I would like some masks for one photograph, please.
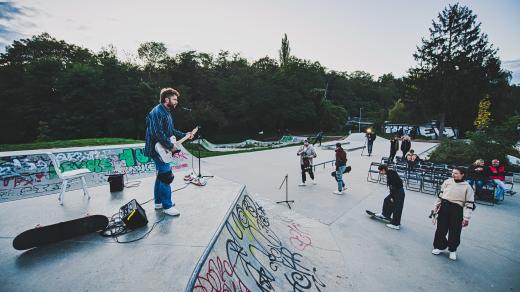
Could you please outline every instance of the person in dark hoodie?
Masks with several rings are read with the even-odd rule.
[[[388,168],[388,166],[382,163],[378,168],[380,175],[386,175],[387,186],[389,187],[390,193],[384,200],[382,211],[382,213],[376,215],[377,217],[384,218],[391,222],[385,226],[393,229],[398,230],[400,229],[401,219],[405,196],[402,180],[396,171]]]
[[[346,153],[343,148],[342,149],[341,143],[336,143],[335,155],[336,161],[335,160],[336,172],[336,178],[338,187],[338,191],[334,191],[333,193],[338,195],[342,195],[344,190],[345,186],[343,179],[343,173],[345,172],[347,159]]]
[[[393,163],[394,162],[394,158],[399,148],[399,139],[397,135],[390,140],[390,150],[389,163]]]
[[[409,151],[411,148],[411,138],[407,135],[403,135],[401,139],[401,144],[400,148],[402,152],[402,156],[403,160],[405,159],[406,155]]]

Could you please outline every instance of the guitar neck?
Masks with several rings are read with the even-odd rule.
[[[185,136],[179,140],[178,139],[177,144],[181,144],[188,139],[188,135]],[[198,131],[198,127],[197,127],[191,132],[194,136],[197,131]]]

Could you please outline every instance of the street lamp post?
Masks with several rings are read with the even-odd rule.
[[[360,106],[359,112],[358,127],[358,132],[361,133],[360,127],[361,119],[362,112],[362,108]]]

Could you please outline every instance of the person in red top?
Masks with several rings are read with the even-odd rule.
[[[503,200],[504,194],[506,190],[506,186],[504,182],[505,180],[505,169],[504,165],[500,165],[500,161],[498,159],[494,159],[489,167],[489,169],[490,179],[493,180],[496,185],[496,189],[495,196],[496,201],[500,201]]]

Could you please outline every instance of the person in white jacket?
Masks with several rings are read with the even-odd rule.
[[[456,251],[460,243],[460,237],[462,228],[468,226],[471,214],[475,207],[474,202],[474,192],[471,186],[465,180],[465,172],[463,168],[455,167],[452,172],[452,178],[445,180],[442,185],[431,214],[437,214],[437,226],[433,243],[433,247],[432,254],[438,255],[448,247],[449,257],[452,261],[457,259]],[[448,233],[448,239],[445,238]]]
[[[302,177],[302,182],[299,186],[305,186],[306,184],[306,173],[308,172],[313,184],[317,184],[314,180],[313,165],[313,158],[316,158],[317,156],[313,146],[309,144],[311,143],[306,139],[303,144],[299,149],[297,153],[298,156],[300,156],[300,161]]]

